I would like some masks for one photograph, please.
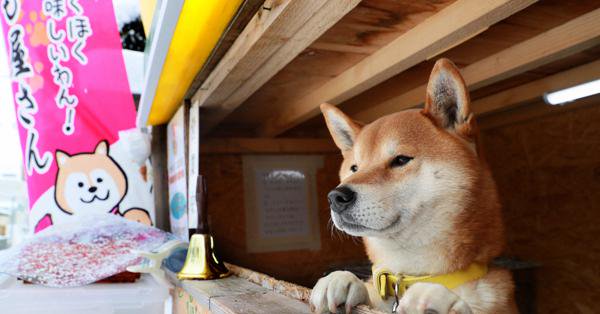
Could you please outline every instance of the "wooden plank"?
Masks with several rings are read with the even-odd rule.
[[[324,102],[338,104],[417,64],[434,56],[480,33],[495,23],[521,10],[535,2],[535,0],[520,0],[516,1],[500,0],[483,1],[469,0],[459,0],[413,28],[392,42],[333,79],[317,90],[300,99],[281,104],[279,110],[259,128],[257,133],[262,136],[271,137],[279,134],[318,114],[318,106]]]
[[[184,98],[189,99],[193,96],[217,65],[221,59],[229,49],[245,27],[256,13],[262,6],[265,1],[263,0],[245,0],[243,4],[239,8],[237,13],[213,50],[205,63],[192,82]]]
[[[270,138],[209,138],[202,141],[200,150],[201,154],[245,154],[256,153],[261,154],[272,153],[276,154],[295,153],[299,154],[322,153],[338,152],[338,148],[334,144],[329,138],[324,139],[310,138],[280,138],[276,139]]]
[[[282,280],[278,280],[265,274],[232,264],[226,263],[227,266],[233,274],[239,277],[261,286],[265,288],[286,296],[308,303],[309,301],[311,290],[307,288],[288,282]]]
[[[234,275],[223,279],[211,280],[178,280],[174,272],[166,271],[167,279],[176,286],[176,292],[183,287],[185,294],[192,298],[186,301],[194,306],[201,307],[201,310],[209,309],[211,313],[217,314],[250,313],[310,313],[307,298],[310,294],[310,289],[287,282],[281,281],[267,275],[245,268],[231,264],[227,264]],[[353,309],[352,314],[381,314],[383,313],[372,309],[365,305],[361,305]]]
[[[152,168],[153,190],[155,209],[155,226],[163,230],[169,230],[169,221],[170,217],[168,191],[167,138],[167,124],[152,126],[151,152]]]
[[[541,100],[525,103],[524,105],[509,111],[504,111],[482,117],[478,122],[479,126],[482,131],[493,129],[501,127],[531,121],[546,116],[561,113],[571,112],[575,110],[592,106],[598,106],[600,103],[600,95],[595,95],[580,99],[568,104],[562,105],[549,105]]]
[[[248,137],[263,122],[273,113],[280,109],[280,104],[288,102],[292,99],[299,99],[356,64],[372,53],[383,47],[420,23],[456,1],[454,0],[427,0],[423,1],[405,0],[363,0],[354,8],[288,64],[227,117],[211,132],[211,136],[240,137]],[[369,48],[371,53],[367,54],[349,52],[343,52],[317,48],[321,43],[357,47]],[[235,129],[231,128],[233,124]]]
[[[507,109],[519,104],[539,98],[546,92],[553,91],[570,87],[600,78],[600,59],[599,60],[571,69],[513,88],[506,90],[496,94],[473,101],[471,107],[473,112],[478,115],[485,114]]]
[[[260,273],[234,265],[228,264],[236,275],[218,280],[196,281],[188,280],[178,281],[173,273],[168,273],[168,278],[176,285],[176,289],[183,289],[193,300],[188,301],[204,309],[209,309],[211,313],[231,314],[236,313],[310,313],[308,302],[301,297],[296,298],[277,289],[283,284],[288,289],[294,290],[301,295],[310,295],[310,289],[285,282],[281,282],[276,279]],[[354,314],[380,314],[382,313],[362,305],[353,309]],[[257,284],[248,280],[252,279],[262,281]],[[236,272],[243,273],[243,277],[238,277]]]
[[[255,293],[266,292],[267,290],[244,279],[235,276],[231,276],[223,279],[202,281],[189,280],[177,281],[194,299],[199,304],[204,307],[211,308],[211,300],[216,297],[225,296],[235,296],[245,294],[251,294]]]
[[[308,303],[310,298],[311,289],[291,283],[279,280],[265,274],[232,264],[227,264],[228,268],[237,276],[245,279],[284,296],[292,298]],[[374,309],[370,309],[367,305],[360,305],[353,309],[353,314],[381,314],[384,313]]]
[[[211,299],[211,312],[215,314],[252,314],[275,313],[304,313],[308,314],[311,313],[308,304],[304,303],[300,301],[282,296],[273,292],[263,292],[259,293],[244,294],[233,296],[226,296],[216,297]]]
[[[588,13],[530,39],[522,42],[463,68],[461,72],[470,90],[486,86],[511,76],[519,74],[594,46],[600,44],[600,8]],[[366,109],[353,116],[358,121],[370,122],[383,115],[420,105],[424,100],[426,87],[425,83],[405,93],[389,99],[378,104],[365,104]]]
[[[265,9],[258,12],[247,25],[229,50],[209,76],[192,99],[195,104],[205,107],[217,106],[236,88],[242,83],[242,79],[250,75],[281,46],[282,42],[291,37],[317,11],[322,7],[325,1],[321,0],[315,1],[302,0],[298,1],[288,0],[267,0],[264,5]]]
[[[252,21],[244,32],[239,37],[239,45],[246,48],[226,55],[223,66],[219,65],[207,80],[208,86],[205,91],[201,90],[194,96],[193,100],[196,105],[210,108],[205,114],[202,125],[203,133],[208,132],[306,48],[361,1],[357,0],[313,1],[297,0],[282,9],[276,19],[272,19],[270,27],[265,27],[267,23],[260,23],[261,28],[257,30]],[[254,39],[254,42],[248,40],[246,36]]]
[[[350,45],[346,44],[330,43],[320,42],[316,42],[309,46],[310,48],[323,50],[341,52],[345,52],[370,55],[378,50],[374,47],[368,46]]]

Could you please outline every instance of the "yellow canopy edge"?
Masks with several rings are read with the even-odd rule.
[[[244,0],[187,0],[183,5],[171,42],[157,87],[148,120],[148,125],[156,125],[168,122],[179,107],[190,84],[207,59],[231,20]]]

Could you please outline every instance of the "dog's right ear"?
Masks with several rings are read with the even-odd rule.
[[[326,121],[327,126],[337,146],[343,151],[352,149],[356,138],[362,127],[362,125],[351,119],[335,106],[324,102],[320,107]]]
[[[58,168],[60,168],[64,165],[65,165],[67,161],[72,157],[65,152],[60,150],[56,150],[55,155],[57,163]]]
[[[108,151],[109,149],[108,142],[105,140],[101,140],[97,145],[94,152],[96,154],[104,155],[108,155]]]
[[[431,73],[427,88],[426,100],[422,113],[429,117],[440,127],[457,133],[467,138],[472,139],[476,137],[477,128],[474,116],[470,109],[470,102],[468,90],[464,80],[460,73],[459,69],[448,59],[440,59],[435,64]]]

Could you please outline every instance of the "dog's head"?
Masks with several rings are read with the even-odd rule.
[[[341,150],[344,158],[340,172],[341,184],[328,195],[333,222],[337,228],[351,235],[380,238],[407,239],[426,242],[433,238],[456,233],[456,224],[463,224],[462,228],[482,228],[490,223],[472,217],[483,213],[473,213],[476,204],[488,191],[492,197],[492,202],[497,202],[493,183],[486,168],[478,155],[476,143],[478,134],[475,119],[469,108],[469,95],[465,84],[457,68],[448,59],[441,59],[434,65],[427,89],[424,109],[407,110],[386,116],[364,126],[352,120],[334,106],[326,104],[321,106],[328,127],[336,144]]]
[[[58,150],[56,154],[58,169],[55,187],[55,199],[59,207],[67,213],[72,214],[109,212],[120,203],[127,191],[127,181],[125,173],[120,167],[109,155],[109,147],[107,141],[100,141],[92,153],[81,153],[74,155],[70,155],[65,152]]]

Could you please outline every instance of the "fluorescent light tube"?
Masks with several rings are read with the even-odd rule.
[[[554,92],[546,93],[544,96],[544,100],[549,104],[553,105],[557,105],[566,103],[582,98],[590,96],[596,94],[600,93],[600,79],[592,81],[571,87]]]

